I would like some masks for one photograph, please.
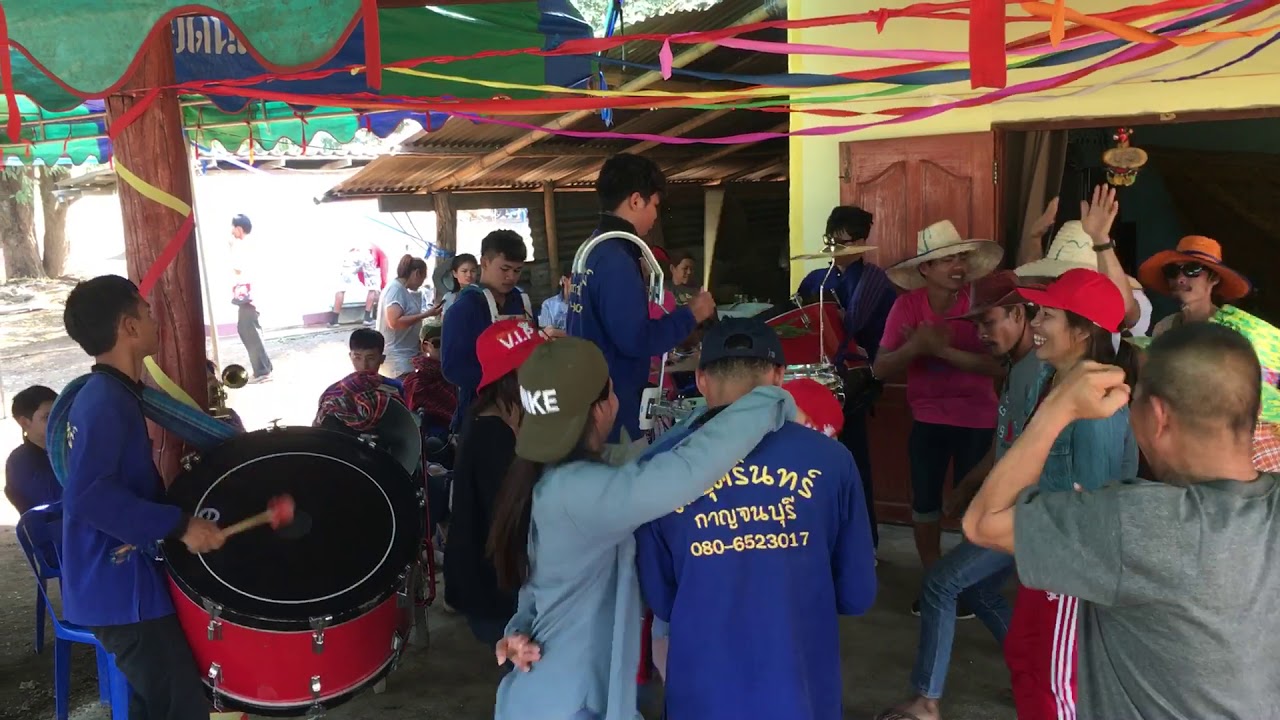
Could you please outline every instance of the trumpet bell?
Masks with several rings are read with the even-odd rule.
[[[233,389],[239,389],[244,387],[249,382],[249,374],[245,367],[237,364],[230,364],[222,371],[220,379],[222,384],[227,387]]]

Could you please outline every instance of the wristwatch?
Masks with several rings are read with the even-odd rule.
[[[1108,240],[1107,242],[1100,244],[1094,244],[1092,247],[1095,252],[1102,252],[1108,250],[1113,250],[1115,246],[1113,241]]]

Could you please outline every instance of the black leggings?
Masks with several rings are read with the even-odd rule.
[[[949,466],[953,469],[953,485],[958,484],[982,459],[991,446],[994,428],[970,428],[915,421],[912,426],[908,446],[912,494],[912,507],[913,521],[920,523],[937,522],[941,519],[942,500],[946,474]]]

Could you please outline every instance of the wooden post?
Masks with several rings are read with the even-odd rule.
[[[436,246],[447,253],[446,257],[441,259],[450,261],[457,251],[456,240],[457,219],[451,195],[448,191],[432,192],[432,197],[436,221]],[[435,287],[438,298],[444,290],[440,287]],[[444,277],[440,273],[436,273],[440,277]]]
[[[190,397],[207,404],[205,332],[197,251],[189,235],[171,265],[167,268],[148,297],[160,331],[160,348],[155,361]],[[161,92],[151,105],[113,141],[114,162],[148,183],[190,204],[193,196],[178,96],[168,90]],[[126,260],[130,278],[138,283],[186,219],[173,210],[143,196],[123,181],[117,187],[122,212]],[[106,98],[107,123],[113,123],[139,102],[142,90],[175,85],[175,73],[171,33],[154,33],[140,54],[135,71],[119,93]],[[179,460],[185,452],[181,439],[152,425],[151,431],[159,471],[167,484],[179,471]]]
[[[704,192],[704,277],[703,288],[709,290],[716,243],[725,196],[725,189],[721,187],[707,187]]]
[[[554,288],[559,288],[560,278],[560,260],[558,243],[554,183],[549,181],[542,184],[544,213],[544,225],[546,241],[546,251],[549,264],[550,282]]]

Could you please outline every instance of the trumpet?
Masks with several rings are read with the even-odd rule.
[[[226,404],[228,398],[227,389],[239,389],[247,385],[249,378],[248,371],[243,366],[236,364],[231,364],[224,369],[219,376],[210,375],[209,390],[210,405],[209,411],[212,416],[219,419],[224,419],[231,416]]]

